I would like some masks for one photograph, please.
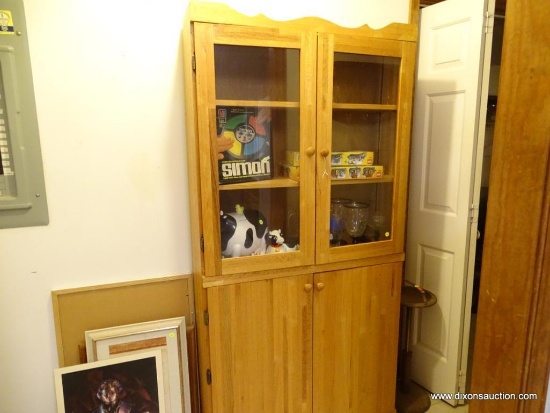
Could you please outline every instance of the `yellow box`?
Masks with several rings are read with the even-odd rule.
[[[334,166],[340,165],[345,166],[373,165],[374,161],[374,152],[368,151],[351,151],[347,152],[331,152],[331,165]]]
[[[296,151],[286,151],[286,164],[290,166],[300,166],[300,153]]]
[[[375,178],[379,178],[383,177],[384,173],[384,167],[381,165],[373,165],[371,166],[367,166],[360,168],[362,169],[361,173],[362,177],[368,179]]]
[[[381,178],[383,175],[383,166],[376,165],[374,166],[335,166],[331,167],[331,175],[332,179],[368,179]]]
[[[279,172],[281,176],[289,178],[293,180],[298,181],[300,180],[300,170],[299,166],[294,166],[285,164],[281,164],[279,165],[280,169]]]

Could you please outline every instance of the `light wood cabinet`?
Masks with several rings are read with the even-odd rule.
[[[313,288],[311,275],[296,276],[242,283],[208,289],[210,344],[214,412],[311,412],[312,400],[312,316]]]
[[[348,411],[357,412],[393,412],[396,374],[397,337],[399,314],[395,310],[399,305],[401,274],[401,263],[396,263],[343,270],[242,283],[208,289],[210,344],[214,411],[250,412],[254,411],[331,413]]]
[[[198,323],[202,412],[393,412],[401,274],[402,270],[411,114],[417,29],[415,15],[411,12],[411,24],[392,24],[378,31],[368,28],[346,29],[320,19],[308,18],[279,23],[261,16],[248,18],[220,5],[191,3],[184,35],[187,131],[196,315],[205,319]],[[275,240],[272,230],[281,231],[285,243]]]
[[[394,411],[399,315],[399,306],[402,267],[400,263],[364,267],[316,274],[314,278],[313,335],[313,412],[318,413],[347,412],[373,412],[385,413]]]

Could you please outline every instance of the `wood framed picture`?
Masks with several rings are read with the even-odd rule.
[[[161,351],[163,367],[164,397],[166,413],[191,413],[191,408],[185,316],[161,320],[87,331],[85,333],[87,361],[104,360],[131,354],[137,354],[155,349]]]
[[[122,413],[134,412],[165,413],[162,365],[162,354],[160,350],[156,350],[115,358],[56,369],[54,375],[58,413],[101,413],[114,411]]]

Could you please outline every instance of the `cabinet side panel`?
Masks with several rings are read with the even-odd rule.
[[[201,318],[207,306],[205,290],[201,287],[204,264],[204,257],[201,250],[202,224],[201,206],[202,202],[199,170],[198,135],[197,117],[196,82],[193,64],[195,52],[194,47],[193,24],[186,18],[182,32],[182,41],[184,64],[183,72],[185,89],[185,115],[188,169],[188,188],[190,207],[190,227],[192,243],[191,248],[192,253],[193,271],[191,282],[193,315],[198,314]],[[198,367],[196,373],[200,388],[200,410],[204,413],[211,413],[211,403],[210,388],[207,384],[205,372],[210,363],[208,350],[208,330],[200,318],[196,324],[196,328],[198,359],[197,357]],[[199,407],[193,406],[194,411],[198,411]]]

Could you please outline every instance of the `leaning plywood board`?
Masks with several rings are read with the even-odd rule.
[[[64,367],[86,362],[85,355],[85,331],[136,323],[185,316],[187,324],[187,335],[192,411],[197,411],[198,399],[196,373],[197,369],[195,331],[192,321],[192,304],[190,300],[191,289],[188,276],[175,276],[148,280],[52,291],[52,296],[59,366]]]

